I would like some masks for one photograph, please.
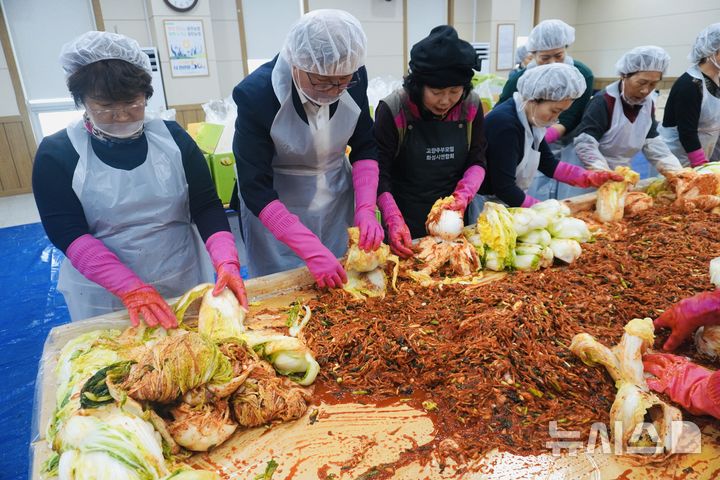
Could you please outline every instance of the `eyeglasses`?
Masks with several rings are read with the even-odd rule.
[[[131,104],[124,107],[108,109],[88,109],[95,117],[101,120],[111,120],[123,113],[124,113],[130,116],[135,116],[142,113],[147,105],[147,101],[142,101]]]
[[[351,80],[347,82],[333,83],[321,82],[317,83],[313,82],[313,80],[309,72],[305,72],[309,81],[313,87],[316,91],[325,93],[331,91],[335,89],[343,91],[356,85],[359,82],[356,78],[356,74],[353,74]]]

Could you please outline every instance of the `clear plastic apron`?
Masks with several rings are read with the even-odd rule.
[[[610,121],[610,128],[599,140],[599,150],[606,160],[611,170],[619,166],[630,166],[632,157],[641,150],[652,125],[652,109],[657,94],[654,92],[647,96],[643,102],[639,113],[633,123],[624,114],[619,87],[619,80],[606,87],[606,92],[615,99],[612,115]],[[595,191],[595,188],[586,188],[574,187],[559,181],[557,199],[563,199]],[[573,143],[563,147],[561,161],[585,168],[581,160],[577,157]],[[656,172],[653,166],[651,170]]]
[[[154,119],[145,121],[144,130],[148,145],[147,159],[140,165],[129,171],[113,168],[102,162],[93,151],[89,135],[81,121],[68,126],[67,132],[73,146],[79,155],[72,182],[72,187],[82,206],[91,234],[102,242],[145,282],[151,284],[166,298],[180,295],[190,288],[209,279],[203,275],[198,247],[197,235],[191,224],[189,209],[188,188],[179,148],[162,120]],[[87,279],[66,260],[61,265],[58,287],[64,296],[73,321],[124,309],[122,302],[103,287]]]
[[[526,193],[529,189],[538,170],[540,158],[539,146],[543,139],[547,128],[533,127],[530,126],[522,104],[522,97],[516,91],[513,95],[517,116],[524,128],[524,146],[523,157],[516,169],[516,185]],[[493,195],[475,196],[482,197],[482,202],[476,201],[472,208],[482,210],[485,201],[489,201],[500,203],[504,203]]]
[[[272,82],[275,94],[281,105],[272,124],[270,134],[274,142],[275,154],[272,161],[274,190],[278,193],[280,201],[308,227],[332,253],[338,257],[343,255],[347,247],[347,228],[353,224],[354,200],[350,165],[345,155],[346,146],[355,129],[360,113],[360,108],[346,91],[341,96],[336,111],[329,121],[314,131],[302,119],[295,110],[292,97],[292,80],[290,65],[280,55],[272,72]],[[294,268],[304,263],[291,249],[277,239],[247,207],[240,194],[239,199],[242,231],[246,249],[248,270],[251,277],[261,276]]]
[[[713,154],[720,137],[720,98],[713,97],[707,89],[702,73],[696,64],[686,71],[692,77],[700,80],[702,85],[702,99],[700,115],[697,127],[699,141],[707,159],[713,158]],[[673,153],[684,167],[690,166],[687,154],[679,140],[679,136],[677,127],[668,127],[660,126],[658,130],[663,139]]]
[[[516,91],[513,95],[516,107],[516,113],[524,128],[524,151],[522,160],[516,169],[516,185],[525,192],[527,192],[538,169],[540,161],[540,156],[539,147],[546,133],[546,128],[534,127],[530,127],[522,102],[522,97]]]

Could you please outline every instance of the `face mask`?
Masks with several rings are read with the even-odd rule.
[[[336,102],[339,98],[339,96],[332,96],[323,94],[319,94],[315,97],[309,94],[305,90],[300,89],[305,96],[312,102],[319,106],[329,105]]]
[[[624,79],[622,82],[622,89],[621,96],[622,98],[628,105],[635,106],[643,104],[645,99],[637,100],[631,99],[627,97],[626,96],[624,92],[625,92],[625,88]]]
[[[534,126],[541,128],[548,128],[558,123],[558,121],[557,120],[546,122],[541,122],[535,119],[534,115],[531,119],[531,120]]]
[[[316,93],[315,95],[307,93],[302,87],[299,86],[299,82],[297,78],[298,70],[293,69],[292,78],[295,85],[296,89],[300,92],[309,100],[315,104],[319,106],[329,105],[336,102],[339,99],[343,92],[339,95],[332,95],[320,93]]]
[[[117,123],[93,123],[94,127],[100,132],[108,136],[121,139],[132,137],[142,129],[144,124],[144,119],[133,122]]]
[[[557,124],[559,119],[552,120],[547,122],[542,122],[536,119],[536,118],[534,114],[535,110],[537,104],[534,104],[533,109],[533,115],[529,117],[530,120],[533,126],[540,128],[548,128],[552,126],[553,125]]]
[[[712,56],[708,57],[709,62],[713,64],[719,71],[720,69],[720,64],[718,64],[715,58],[715,56]]]

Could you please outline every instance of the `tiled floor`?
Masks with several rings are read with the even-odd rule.
[[[34,198],[32,194],[23,194],[14,196],[0,197],[0,228],[3,228],[20,225],[39,222],[40,220]]]

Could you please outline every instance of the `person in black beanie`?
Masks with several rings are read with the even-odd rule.
[[[380,173],[378,200],[391,249],[400,256],[407,257],[412,254],[410,239],[425,236],[425,220],[435,200],[452,194],[455,200],[448,208],[465,213],[484,179],[486,142],[483,129],[483,113],[479,97],[472,90],[471,82],[477,57],[473,47],[467,42],[459,38],[456,30],[449,25],[434,27],[428,36],[412,47],[408,73],[402,86],[380,102],[375,113],[374,135],[378,144]]]

